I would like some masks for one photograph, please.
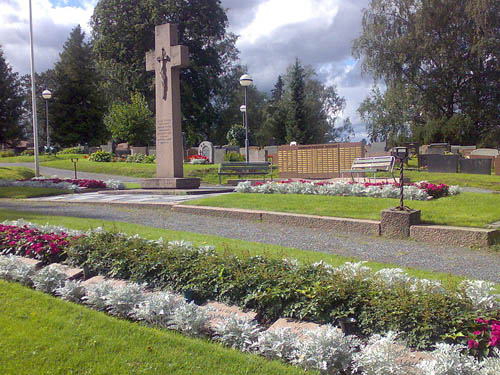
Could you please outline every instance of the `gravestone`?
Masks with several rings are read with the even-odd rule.
[[[442,173],[457,173],[458,169],[458,165],[459,155],[447,155],[429,154],[426,155],[427,159],[427,166],[429,172]]]
[[[497,156],[494,161],[495,175],[500,176],[500,156]]]
[[[481,148],[479,149],[474,150],[470,153],[471,157],[472,155],[477,156],[486,156],[494,158],[498,156],[499,155],[499,151],[495,149]]]
[[[187,46],[178,45],[177,26],[173,24],[163,24],[155,27],[155,50],[146,53],[146,70],[155,72],[156,126],[156,160],[157,174],[156,178],[143,180],[142,187],[146,189],[191,189],[198,188],[200,184],[200,178],[183,178],[183,143],[181,125],[180,80],[180,68],[186,66],[189,61]]]
[[[219,164],[223,162],[224,162],[224,156],[226,152],[226,149],[220,146],[215,146],[214,151],[214,164]]]
[[[478,158],[470,159],[465,159],[463,158],[459,160],[460,173],[475,174],[483,174],[490,175],[492,166],[492,159],[482,159]]]
[[[204,141],[199,145],[198,150],[198,155],[204,156],[208,159],[208,163],[212,164],[214,161],[214,147],[212,143],[208,141]]]

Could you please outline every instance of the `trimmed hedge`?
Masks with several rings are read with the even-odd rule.
[[[281,316],[320,323],[335,323],[338,318],[349,316],[356,319],[363,335],[392,331],[402,332],[411,346],[418,348],[428,348],[445,338],[455,337],[478,317],[500,318],[500,311],[482,311],[458,291],[428,292],[396,284],[390,288],[362,275],[352,277],[323,265],[300,265],[290,261],[266,258],[261,256],[240,258],[235,256],[221,255],[208,248],[200,249],[174,243],[170,244],[107,232],[100,232],[76,239],[66,252],[69,262],[76,266],[84,266],[89,270],[105,276],[128,279],[137,282],[146,282],[150,287],[171,289],[180,293],[188,289],[196,295],[197,299],[212,299],[256,310],[259,322],[269,323]]]

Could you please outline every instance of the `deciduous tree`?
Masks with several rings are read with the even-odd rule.
[[[412,103],[418,102],[420,107],[419,117],[412,125],[411,136],[421,141],[424,134],[435,134],[427,138],[433,141],[466,142],[474,144],[500,145],[500,46],[500,2],[493,0],[372,0],[368,9],[363,10],[363,33],[354,43],[353,52],[356,57],[362,57],[364,69],[385,82],[389,89],[387,95],[392,95],[395,89]],[[447,123],[452,119],[450,129],[456,128],[445,134],[429,131],[437,123]],[[396,127],[406,122],[404,111],[400,111],[401,116]],[[399,132],[395,129],[386,134]]]
[[[123,142],[127,142],[132,145],[137,146],[147,146],[152,144],[155,131],[155,124],[153,114],[149,108],[144,96],[141,93],[137,92],[131,95],[129,102],[118,103],[114,103],[105,117],[104,122],[113,139],[116,143]]]
[[[213,105],[213,99],[221,88],[219,79],[236,58],[237,52],[235,46],[236,36],[227,32],[228,20],[219,0],[143,0],[139,1],[127,0],[100,0],[96,6],[91,21],[96,54],[109,82],[109,91],[114,98],[127,99],[129,91],[138,91],[145,95],[149,103],[153,104],[153,75],[145,70],[145,53],[154,48],[154,31],[155,25],[170,23],[178,24],[179,43],[189,47],[190,55],[190,65],[181,71],[181,98],[183,119],[183,129],[186,133],[189,145],[215,133],[214,126],[218,124],[216,111]]]

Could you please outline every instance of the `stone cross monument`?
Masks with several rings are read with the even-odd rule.
[[[177,26],[173,24],[163,24],[155,27],[155,50],[146,53],[146,70],[155,72],[156,100],[156,150],[157,178],[147,179],[142,182],[142,187],[146,189],[193,189],[199,187],[201,181],[197,178],[183,178],[183,147],[181,121],[182,121],[180,95],[180,68],[185,66],[189,63],[188,47],[178,45]]]

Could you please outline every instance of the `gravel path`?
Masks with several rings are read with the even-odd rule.
[[[105,181],[110,179],[117,180],[124,182],[139,182],[143,180],[143,178],[130,177],[124,176],[95,173],[83,172],[79,171],[77,166],[77,177],[83,179],[90,179],[101,180]],[[74,178],[74,171],[68,170],[58,169],[49,167],[39,166],[40,174],[44,176],[49,177],[56,176],[62,178]],[[18,166],[31,168],[33,169],[35,168],[34,163],[0,163],[0,167]]]
[[[231,238],[335,254],[373,261],[397,264],[401,266],[448,273],[500,283],[500,252],[472,250],[465,248],[435,245],[410,241],[394,240],[328,231],[294,227],[279,224],[261,223],[249,221],[193,215],[156,209],[108,206],[104,209],[97,209],[97,205],[73,204],[63,204],[44,202],[0,200],[0,208],[41,213],[51,215],[73,216],[139,224],[153,227],[215,235]]]

